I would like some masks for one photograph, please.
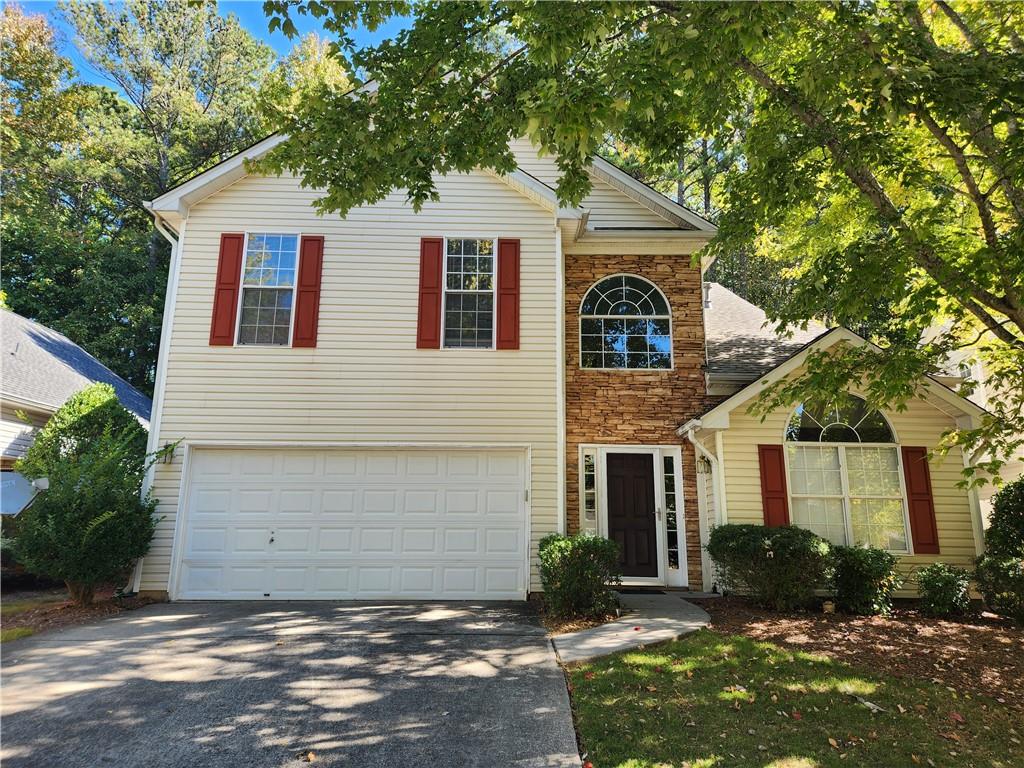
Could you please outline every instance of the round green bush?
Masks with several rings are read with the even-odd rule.
[[[51,418],[15,469],[30,479],[48,477],[49,489],[38,496],[29,508],[19,515],[15,549],[20,564],[33,573],[65,582],[75,602],[91,603],[95,587],[125,578],[136,559],[147,553],[155,528],[155,501],[140,492],[147,467],[146,432],[137,419],[119,404],[112,386],[98,383],[73,396]]]
[[[1003,487],[993,498],[993,508],[989,520],[990,525],[985,535],[986,551],[975,562],[975,578],[987,608],[992,611],[1024,623],[1024,476]]]
[[[992,509],[989,519],[989,527],[985,535],[986,551],[996,556],[1009,557],[1024,557],[1024,476],[1003,486],[992,498]]]
[[[918,569],[915,575],[920,597],[920,608],[924,614],[937,617],[958,616],[965,615],[970,609],[970,585],[971,575],[968,570],[943,563],[935,563]]]
[[[830,585],[834,594],[837,608],[845,613],[865,615],[887,614],[891,609],[892,595],[903,584],[897,568],[897,557],[887,551],[877,548],[836,546],[832,552],[832,572]]]
[[[815,590],[825,583],[828,575],[830,546],[829,542],[804,529],[791,526],[769,527],[745,524],[727,524],[712,529],[706,549],[716,566],[719,584],[726,590],[746,592],[760,605],[774,610],[783,611],[805,607],[813,601]]]
[[[616,542],[588,534],[569,536],[552,534],[542,539],[539,546],[540,571],[546,607],[550,615],[562,618],[600,618],[612,612],[617,607],[617,599],[613,587],[620,583],[619,548]]]
[[[996,613],[1024,624],[1024,557],[1002,557],[986,553],[975,560],[975,578],[987,608]]]

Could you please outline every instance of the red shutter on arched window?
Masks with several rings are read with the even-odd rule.
[[[292,346],[297,347],[317,347],[318,320],[321,288],[324,241],[324,236],[303,236],[300,243],[299,254],[298,277],[296,285],[295,308]]]
[[[764,525],[770,527],[789,525],[788,502],[784,450],[783,445],[759,445],[758,450]]]
[[[422,238],[420,245],[419,299],[417,329],[417,348],[428,349],[438,349],[441,345],[441,308],[444,273],[443,238]]]
[[[209,345],[232,346],[235,341],[234,336],[240,285],[240,280],[243,257],[244,234],[226,233],[221,235],[212,314]]]
[[[496,349],[519,349],[520,337],[520,241],[516,239],[500,239],[498,243],[497,280],[497,328]]]
[[[903,446],[902,451],[903,466],[914,554],[939,554],[940,550],[931,481],[926,448]]]

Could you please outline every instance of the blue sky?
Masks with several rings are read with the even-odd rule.
[[[45,13],[57,31],[61,41],[60,52],[72,60],[81,79],[87,82],[112,86],[113,84],[90,67],[74,46],[74,31],[65,22],[54,0],[22,0],[21,5],[27,13]],[[219,8],[222,15],[232,13],[238,17],[240,22],[253,36],[262,40],[281,54],[287,53],[295,43],[279,31],[270,34],[267,29],[267,19],[263,13],[262,0],[220,0]],[[397,18],[372,33],[364,29],[356,30],[353,35],[358,45],[370,45],[391,37],[409,24],[409,18]],[[295,15],[293,19],[301,35],[314,31],[327,38],[334,37],[323,31],[321,24],[310,16]]]

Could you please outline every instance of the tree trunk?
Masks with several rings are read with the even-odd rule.
[[[81,606],[87,606],[93,603],[95,591],[95,585],[78,582],[65,581],[70,596],[74,603]]]

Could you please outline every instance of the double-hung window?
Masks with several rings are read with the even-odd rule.
[[[443,327],[443,346],[447,348],[490,348],[494,347],[495,301],[495,241],[491,239],[458,239],[448,238],[446,242],[445,266]]]
[[[839,545],[868,545],[899,553],[910,552],[908,526],[902,487],[899,449],[891,429],[880,412],[868,408],[862,399],[848,394],[841,402],[825,406],[801,405],[793,415],[786,430],[791,522]]]
[[[290,343],[299,237],[295,234],[250,233],[247,238],[241,284],[241,297],[238,327],[238,345],[286,345]]]

